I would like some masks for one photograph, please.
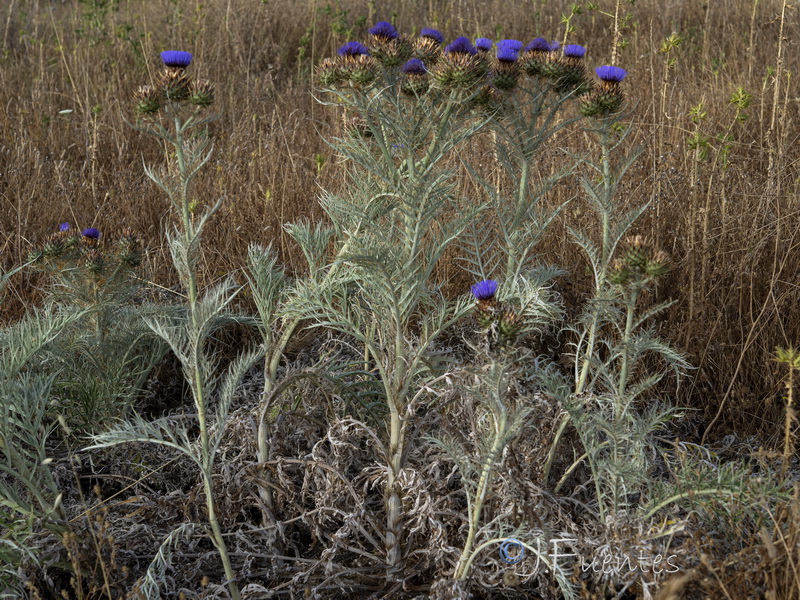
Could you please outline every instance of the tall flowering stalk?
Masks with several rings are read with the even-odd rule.
[[[206,339],[222,324],[243,321],[229,312],[228,308],[236,293],[231,280],[200,294],[197,269],[202,247],[202,235],[206,225],[222,204],[222,199],[205,209],[193,193],[193,181],[212,155],[207,126],[216,117],[205,110],[214,103],[214,90],[207,81],[190,77],[186,70],[192,60],[191,53],[179,51],[162,52],[164,67],[156,86],[140,86],[136,96],[136,109],[141,118],[134,127],[163,141],[168,145],[165,168],[145,167],[145,172],[170,199],[180,220],[168,240],[172,259],[186,293],[186,313],[179,316],[168,316],[148,321],[153,331],[167,342],[184,367],[184,373],[191,390],[197,416],[198,437],[191,435],[189,427],[165,420],[150,422],[137,418],[113,431],[95,436],[91,449],[132,441],[145,441],[169,446],[189,456],[198,466],[202,476],[211,538],[220,555],[231,597],[238,600],[241,596],[217,514],[214,496],[213,473],[216,453],[222,438],[226,417],[236,389],[244,374],[261,355],[261,351],[246,352],[233,361],[224,377],[215,376],[217,365],[205,348]],[[218,396],[214,427],[210,427],[209,401],[214,394]]]
[[[586,165],[597,173],[600,182],[584,179],[582,184],[590,206],[600,219],[601,241],[599,247],[582,232],[571,230],[572,234],[578,244],[590,257],[594,282],[594,297],[588,309],[588,325],[580,334],[576,353],[574,395],[579,396],[585,392],[589,383],[590,370],[596,355],[599,329],[603,309],[608,303],[608,273],[616,247],[637,218],[646,210],[647,205],[636,208],[626,214],[621,211],[616,196],[617,186],[628,169],[634,163],[640,152],[636,150],[624,157],[616,171],[612,163],[612,152],[622,144],[628,132],[618,135],[623,99],[620,83],[628,73],[620,67],[605,66],[595,69],[601,84],[593,86],[581,99],[581,113],[594,119],[586,129],[594,134],[600,149],[600,157],[598,162],[587,161]],[[555,435],[543,472],[547,481],[558,444],[570,420],[569,414],[565,413]]]

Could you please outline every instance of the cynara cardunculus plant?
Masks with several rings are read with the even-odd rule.
[[[670,304],[643,307],[644,291],[663,275],[668,264],[666,255],[642,237],[628,234],[636,220],[647,209],[647,204],[632,208],[618,198],[618,189],[623,177],[639,155],[641,149],[634,149],[618,157],[614,153],[623,148],[628,129],[622,127],[620,112],[600,112],[599,100],[595,119],[584,121],[587,130],[597,142],[596,156],[584,159],[588,174],[581,179],[587,203],[597,220],[598,240],[587,232],[571,230],[571,234],[588,259],[593,279],[593,291],[577,323],[570,326],[575,344],[573,381],[569,382],[554,370],[544,377],[547,386],[560,401],[566,412],[556,432],[543,472],[544,480],[548,478],[560,438],[570,422],[574,424],[585,453],[569,468],[555,487],[559,490],[579,464],[585,460],[591,470],[597,511],[602,521],[633,513],[637,497],[648,486],[647,459],[653,434],[675,415],[675,411],[660,405],[654,388],[670,371],[678,378],[690,367],[684,357],[659,338],[649,321]],[[600,68],[598,75],[610,79],[605,83],[619,93],[616,87],[625,75],[624,69]]]
[[[139,288],[139,277],[136,271],[143,258],[142,241],[129,227],[118,234],[106,235],[97,228],[85,228],[78,235],[65,221],[32,256],[32,266],[48,275],[53,283],[49,299],[57,302],[69,311],[80,311],[84,315],[75,326],[67,328],[57,344],[52,346],[50,364],[59,368],[65,374],[54,383],[58,400],[50,407],[61,414],[71,429],[79,435],[100,430],[111,420],[125,417],[138,397],[152,368],[168,350],[152,333],[143,319],[156,310],[152,304],[132,302],[135,293]]]
[[[178,223],[168,239],[173,262],[186,294],[186,304],[184,313],[150,319],[148,323],[154,332],[168,344],[181,362],[194,401],[198,435],[170,420],[147,421],[139,417],[108,433],[94,436],[93,449],[133,441],[146,441],[169,446],[184,453],[199,467],[203,480],[211,538],[222,559],[229,590],[234,600],[240,599],[239,585],[216,514],[213,474],[217,449],[220,444],[229,407],[241,377],[260,356],[260,351],[244,353],[233,362],[221,379],[205,342],[221,325],[242,320],[230,312],[229,307],[237,291],[231,279],[201,294],[198,286],[198,264],[202,247],[202,235],[209,220],[221,206],[222,200],[205,207],[195,194],[192,185],[195,177],[212,156],[207,126],[215,117],[206,110],[215,100],[209,82],[192,78],[187,70],[193,59],[189,52],[167,51],[161,54],[164,68],[155,86],[146,86],[137,93],[137,111],[141,117],[135,128],[168,143],[164,168],[145,167],[145,172],[169,198],[178,216]],[[209,402],[216,394],[216,416],[212,418]]]
[[[556,182],[574,169],[571,165],[547,178],[538,177],[534,162],[553,134],[582,118],[578,112],[561,114],[575,97],[575,86],[565,90],[556,79],[520,67],[520,54],[567,69],[579,58],[572,47],[565,58],[543,39],[525,49],[517,40],[502,40],[492,57],[490,40],[459,37],[446,45],[435,63],[428,63],[421,52],[393,68],[385,62],[370,66],[374,78],[368,85],[355,82],[345,61],[363,60],[400,36],[383,24],[372,29],[368,49],[351,42],[341,56],[322,62],[317,73],[333,104],[361,123],[361,133],[334,141],[336,147],[353,168],[343,195],[328,195],[322,200],[333,226],[323,232],[302,224],[288,228],[307,256],[314,256],[311,280],[295,285],[297,295],[287,300],[287,309],[304,319],[344,332],[364,347],[365,362],[380,375],[387,411],[385,499],[386,527],[376,539],[383,539],[389,580],[401,579],[409,549],[405,546],[402,475],[411,451],[408,431],[413,425],[419,390],[443,375],[430,354],[445,327],[473,311],[488,341],[485,348],[498,361],[515,350],[515,341],[533,333],[528,323],[548,321],[558,310],[542,315],[548,283],[559,271],[537,266],[534,248],[558,210],[543,210],[538,202]],[[468,164],[469,156],[458,152],[463,142],[483,129],[492,131],[497,160],[507,180],[503,185],[475,176],[491,203],[465,211],[454,192],[454,173],[445,167],[450,156]],[[443,252],[457,237],[463,240],[470,271],[476,278],[472,298],[445,302],[430,277]],[[466,571],[474,549],[467,550],[458,569],[460,578]],[[426,47],[439,49],[439,36],[422,36]],[[481,510],[472,513],[473,542]],[[487,490],[491,465],[483,478],[482,489]],[[498,440],[501,447],[508,442],[507,430]],[[503,302],[497,298],[501,278]]]
[[[99,340],[111,324],[113,309],[109,312],[109,307],[127,301],[133,289],[133,270],[140,264],[142,256],[141,240],[127,227],[115,241],[106,243],[100,230],[94,227],[85,228],[79,234],[74,232],[68,222],[64,222],[35,250],[29,254],[29,265],[55,278],[58,282],[53,295],[55,300],[91,311],[95,334]]]

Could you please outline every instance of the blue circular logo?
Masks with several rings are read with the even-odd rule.
[[[525,547],[519,540],[512,538],[508,538],[500,546],[499,551],[501,560],[509,564],[516,564],[522,561],[525,556]]]

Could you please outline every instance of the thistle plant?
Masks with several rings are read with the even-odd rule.
[[[235,359],[220,378],[217,374],[219,365],[205,347],[207,339],[223,324],[244,321],[228,309],[237,292],[229,279],[201,294],[198,288],[197,265],[201,255],[203,231],[209,220],[221,206],[222,200],[204,208],[192,192],[192,182],[211,156],[207,125],[215,118],[205,110],[214,102],[213,88],[206,80],[192,79],[186,71],[193,58],[189,52],[167,51],[161,55],[165,67],[156,85],[138,88],[136,109],[141,118],[135,128],[167,143],[166,168],[145,167],[145,172],[168,197],[179,217],[178,224],[168,238],[172,259],[186,293],[185,312],[147,319],[152,331],[167,343],[182,364],[196,410],[198,435],[193,435],[191,423],[176,425],[173,420],[165,419],[149,422],[137,417],[110,432],[94,436],[94,444],[88,448],[99,448],[134,441],[144,441],[168,446],[187,455],[198,467],[202,476],[211,539],[220,555],[231,596],[236,600],[241,597],[237,580],[216,513],[213,483],[213,473],[216,453],[223,436],[227,414],[241,378],[261,355],[261,350],[246,352]],[[211,418],[212,400],[216,394],[215,418]]]
[[[49,365],[61,373],[53,388],[55,399],[50,408],[62,414],[76,432],[95,430],[112,418],[123,417],[139,394],[150,371],[166,352],[166,345],[152,334],[143,319],[157,309],[148,304],[133,305],[132,298],[139,285],[136,270],[142,260],[143,252],[141,240],[127,227],[112,241],[94,226],[76,232],[66,221],[29,255],[29,266],[48,276],[48,301],[57,302],[65,309],[80,312],[84,316],[64,331],[58,342],[50,346],[48,352]]]
[[[660,340],[649,321],[672,303],[665,303],[642,310],[641,299],[646,292],[666,271],[668,262],[665,253],[656,250],[638,235],[626,240],[623,257],[615,259],[608,275],[610,287],[602,305],[576,331],[583,332],[592,327],[601,334],[597,336],[598,346],[590,359],[589,378],[582,395],[572,395],[564,405],[574,421],[593,475],[601,519],[630,507],[630,500],[643,490],[647,482],[647,446],[652,443],[652,436],[679,412],[662,406],[650,396],[654,387],[671,370],[679,379],[690,367],[683,356]]]
[[[586,161],[588,168],[596,173],[596,180],[584,176],[582,184],[589,206],[598,218],[601,238],[599,245],[584,233],[576,230],[570,230],[573,237],[589,259],[593,277],[593,296],[580,320],[586,325],[580,332],[576,352],[574,393],[579,396],[586,391],[591,368],[598,349],[598,337],[603,307],[607,305],[611,291],[608,276],[616,249],[637,218],[646,210],[647,204],[623,213],[616,197],[617,186],[640,153],[638,148],[612,164],[612,153],[622,145],[630,130],[620,129],[621,112],[623,97],[619,85],[626,75],[624,69],[601,67],[596,70],[602,82],[599,88],[592,89],[582,101],[581,112],[594,118],[587,130],[593,134],[600,148],[600,158],[596,161]],[[544,480],[548,479],[553,460],[561,438],[569,422],[569,414],[565,413],[555,435],[543,472]],[[606,94],[615,100],[604,103],[602,97]]]
[[[495,523],[482,527],[482,515],[486,501],[490,494],[493,474],[501,467],[504,451],[513,442],[532,410],[529,400],[514,383],[520,371],[530,358],[531,351],[526,349],[525,336],[552,323],[561,314],[542,282],[508,290],[502,301],[498,298],[498,282],[485,279],[470,288],[476,301],[475,318],[487,343],[474,349],[479,360],[488,364],[473,376],[477,384],[468,390],[469,397],[475,401],[480,410],[476,420],[479,428],[472,433],[478,447],[478,458],[470,460],[472,452],[451,440],[435,440],[446,450],[461,472],[468,503],[468,535],[454,573],[455,580],[466,580],[470,566],[478,553],[487,547],[490,542],[483,541],[476,547],[480,535],[499,544],[507,538]],[[568,598],[572,591],[558,565],[552,565],[560,586]]]
[[[28,264],[53,279],[54,287],[51,297],[56,301],[90,311],[92,315],[92,331],[98,339],[102,337],[116,317],[115,309],[129,301],[135,287],[133,282],[135,270],[142,261],[142,242],[131,229],[127,228],[112,242],[107,242],[101,231],[92,227],[75,232],[69,222],[65,222],[29,255]]]
[[[348,188],[344,196],[325,195],[322,202],[334,226],[329,235],[336,240],[334,260],[324,268],[324,276],[309,281],[293,303],[298,314],[353,337],[364,347],[369,361],[379,373],[389,414],[385,498],[387,519],[385,537],[386,560],[390,579],[400,577],[404,559],[401,492],[398,479],[406,464],[408,434],[414,427],[415,398],[420,387],[440,374],[441,367],[431,352],[438,336],[472,309],[466,298],[446,302],[432,280],[432,273],[443,254],[482,207],[465,208],[455,217],[445,216],[458,205],[454,193],[454,172],[445,166],[449,156],[457,156],[459,146],[488,123],[485,115],[472,113],[479,90],[489,73],[489,64],[467,38],[458,38],[441,50],[442,34],[429,30],[409,46],[413,55],[398,67],[397,55],[406,56],[406,42],[387,27],[376,27],[367,46],[352,41],[340,49],[338,58],[322,62],[317,73],[321,82],[328,87],[329,104],[345,110],[347,124],[355,120],[361,124],[358,129],[348,127],[334,145],[352,166]],[[319,254],[308,228],[290,230],[307,255]]]
[[[602,106],[621,106],[621,93],[617,86],[625,73],[602,67],[597,70],[602,82],[599,88],[591,92],[587,101],[597,108],[592,129],[600,145],[600,160],[587,162],[587,166],[596,173],[596,178],[583,178],[583,189],[599,222],[600,242],[596,242],[584,232],[571,230],[574,239],[587,256],[593,276],[594,293],[576,325],[571,327],[575,338],[574,384],[548,382],[566,410],[552,445],[544,471],[547,478],[559,440],[569,421],[573,421],[586,453],[567,470],[569,474],[583,459],[588,461],[593,476],[600,519],[631,507],[631,500],[644,489],[646,482],[645,450],[654,432],[675,415],[675,410],[661,408],[650,399],[646,410],[641,409],[643,400],[670,370],[679,378],[690,367],[684,357],[659,339],[650,321],[672,303],[666,303],[643,309],[642,302],[646,292],[668,270],[668,257],[644,237],[628,235],[632,225],[647,205],[623,212],[615,194],[619,183],[638,155],[638,150],[613,161],[612,154],[624,142],[626,131],[620,129],[620,114]],[[620,100],[604,104],[604,93]]]

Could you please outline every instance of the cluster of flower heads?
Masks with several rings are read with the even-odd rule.
[[[211,106],[215,99],[213,89],[209,81],[204,79],[194,79],[187,74],[186,70],[193,60],[190,52],[170,50],[161,53],[161,57],[164,67],[155,85],[148,85],[140,86],[135,94],[137,113],[144,116],[156,115],[164,106],[170,103],[182,104],[187,103],[201,108]]]
[[[512,341],[520,331],[521,325],[521,318],[516,312],[499,301],[496,296],[499,285],[496,280],[483,280],[473,285],[470,290],[477,302],[476,313],[476,320],[490,338],[496,338],[501,343],[506,343]]]
[[[43,244],[29,255],[29,262],[44,269],[62,270],[66,268],[80,268],[95,276],[107,275],[110,271],[118,272],[137,267],[142,261],[142,243],[138,236],[129,228],[124,229],[120,235],[113,243],[106,245],[101,240],[102,234],[97,228],[91,227],[78,232],[73,229],[67,221],[59,226],[58,230],[46,238]]]
[[[624,257],[615,259],[608,277],[612,283],[622,286],[643,284],[663,276],[668,270],[668,257],[666,253],[658,249],[640,234],[626,239],[625,245],[627,246]]]
[[[547,81],[557,93],[572,94],[581,99],[581,111],[585,116],[603,117],[618,111],[624,102],[620,84],[626,74],[625,70],[614,66],[605,66],[594,69],[601,83],[594,85],[588,79],[584,60],[586,48],[572,43],[561,48],[558,42],[537,38],[526,44],[518,40],[506,39],[496,42],[484,37],[477,38],[474,43],[467,37],[459,37],[445,45],[442,33],[435,29],[423,28],[419,37],[413,40],[401,35],[391,23],[382,20],[369,30],[370,38],[364,43],[352,40],[339,48],[337,57],[324,59],[317,68],[317,77],[323,87],[352,86],[356,88],[369,88],[383,76],[399,74],[401,90],[407,95],[419,97],[433,87],[443,90],[480,88],[479,98],[486,102],[516,88],[522,75]]]

